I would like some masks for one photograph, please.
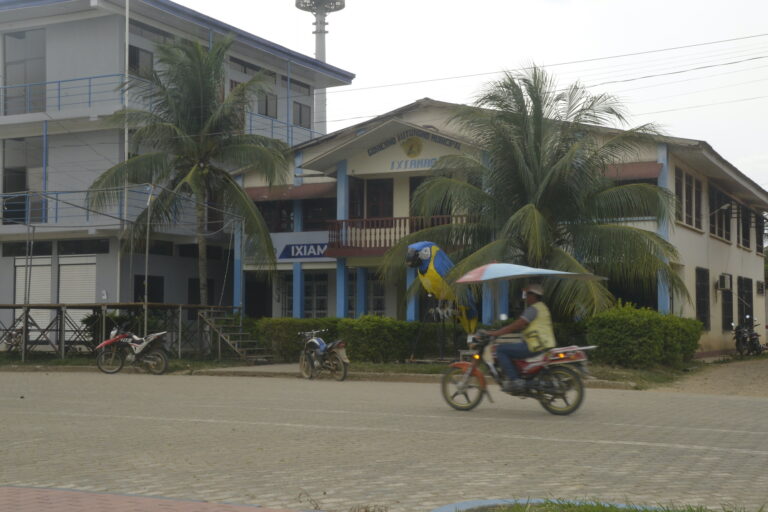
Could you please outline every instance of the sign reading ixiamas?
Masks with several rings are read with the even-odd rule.
[[[278,258],[279,259],[308,258],[318,258],[325,257],[325,253],[329,244],[325,243],[305,243],[303,244],[287,244],[283,249]]]

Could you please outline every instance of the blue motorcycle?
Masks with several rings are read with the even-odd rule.
[[[327,343],[318,335],[327,330],[314,330],[299,333],[304,339],[304,346],[300,354],[299,363],[300,372],[304,378],[313,379],[323,371],[328,371],[335,380],[342,381],[346,379],[348,373],[349,361],[346,352],[346,343],[341,340]]]

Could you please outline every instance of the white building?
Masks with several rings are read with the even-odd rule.
[[[370,313],[413,319],[420,317],[416,301],[404,304],[404,283],[380,283],[374,277],[383,253],[422,222],[409,212],[411,195],[439,157],[450,153],[479,151],[449,120],[456,105],[424,99],[365,122],[295,146],[295,174],[299,177],[293,186],[268,190],[253,177],[246,177],[245,187],[260,206],[272,228],[282,277],[273,289],[272,307],[255,311],[274,316],[355,316]],[[686,317],[698,317],[707,328],[700,341],[700,352],[712,352],[732,348],[730,321],[741,322],[748,313],[757,323],[765,324],[765,292],[763,270],[763,213],[768,210],[768,193],[728,162],[704,141],[658,136],[656,143],[643,146],[636,159],[611,170],[619,180],[638,180],[656,184],[675,193],[680,207],[670,225],[644,227],[657,231],[677,248],[681,257],[678,269],[690,293],[691,301],[674,300],[664,286],[658,286],[654,296],[643,298],[644,305]],[[500,303],[505,308],[506,300],[484,294],[483,322],[491,323]],[[264,295],[264,284],[246,288],[246,306]]]
[[[303,143],[317,134],[312,131],[313,90],[350,84],[355,75],[235,28],[167,0],[132,0],[130,5],[127,35],[125,0],[1,0],[0,7],[0,157],[2,177],[0,240],[0,304],[23,304],[26,296],[31,303],[75,303],[132,302],[143,295],[144,257],[117,251],[122,218],[133,216],[146,203],[146,189],[129,190],[124,204],[104,216],[85,211],[85,191],[102,172],[126,158],[125,131],[106,122],[106,117],[133,101],[119,90],[127,74],[143,76],[154,67],[154,47],[160,42],[181,38],[206,44],[231,32],[236,37],[229,58],[227,88],[262,70],[275,79],[271,91],[261,96],[245,118],[245,131],[281,139],[289,144]],[[174,303],[197,303],[196,252],[189,231],[178,227],[153,240],[150,257],[149,300]],[[215,303],[233,304],[233,279],[224,280],[229,236],[210,242],[212,297]],[[34,226],[34,244],[29,289],[25,291],[26,242]],[[9,325],[11,309],[1,309],[0,322]],[[45,313],[38,313],[38,319],[45,323]]]

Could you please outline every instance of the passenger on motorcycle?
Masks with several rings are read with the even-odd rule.
[[[545,303],[541,301],[543,290],[542,286],[538,284],[530,284],[523,289],[523,298],[526,303],[526,308],[517,320],[510,324],[494,331],[484,331],[487,335],[497,337],[508,333],[522,332],[523,342],[500,343],[496,347],[496,356],[505,373],[502,389],[506,392],[519,393],[525,389],[525,380],[520,378],[513,361],[515,359],[526,359],[556,346],[550,311]]]

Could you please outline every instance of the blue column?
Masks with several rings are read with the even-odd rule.
[[[498,296],[497,301],[499,314],[505,314],[509,315],[509,281],[502,281],[497,284],[497,292]]]
[[[349,181],[347,173],[347,160],[342,160],[336,164],[337,196],[337,220],[347,220],[349,217]]]
[[[418,296],[409,296],[406,309],[406,321],[415,321],[419,318],[418,303]],[[408,290],[417,278],[416,274],[417,270],[414,268],[408,268],[406,276],[407,277],[406,286],[406,290]]]
[[[488,325],[492,324],[494,321],[494,309],[493,290],[491,285],[485,282],[482,286],[482,323]]]
[[[293,263],[293,309],[292,307],[293,318],[304,318],[304,301],[305,297],[303,269],[301,263]],[[301,200],[293,200],[293,212],[294,216],[293,223],[293,232],[301,232],[303,228],[303,204]]]
[[[303,162],[303,154],[300,150],[294,155],[294,178],[293,182],[294,186],[299,186],[303,184],[303,169],[301,166]]]
[[[348,307],[347,285],[348,281],[346,259],[344,258],[337,258],[336,277],[336,318],[345,318],[347,313]]]
[[[355,310],[357,318],[366,314],[367,314],[367,284],[368,270],[364,267],[358,267],[356,271],[356,297]]]
[[[292,112],[291,89],[291,61],[287,61],[286,86],[286,125],[288,130],[286,134],[287,140],[287,144],[292,147],[293,143],[293,125]]]
[[[304,277],[301,263],[293,263],[293,306],[292,310],[293,318],[304,318]]]
[[[667,144],[660,142],[657,146],[657,162],[662,165],[657,181],[658,186],[666,190],[670,190],[669,179],[669,157]],[[657,280],[657,296],[658,312],[666,314],[670,313],[670,295],[668,283],[662,280],[660,276]],[[658,235],[665,240],[669,242],[669,220],[658,224],[657,231]]]
[[[42,167],[42,191],[47,194],[48,188],[48,122],[46,119],[43,123],[43,144]],[[48,202],[47,198],[43,198],[42,205],[42,221],[47,223],[48,216],[47,205],[48,207]]]
[[[233,264],[233,298],[232,305],[242,313],[243,300],[244,296],[243,282],[244,274],[242,260],[242,222],[237,222],[233,227],[234,231]]]
[[[233,233],[233,290],[232,305],[242,313],[242,309],[244,301],[244,272],[242,259],[243,239],[243,226],[242,222],[237,222],[232,225]],[[244,176],[240,175],[235,180],[241,186],[243,186]]]

